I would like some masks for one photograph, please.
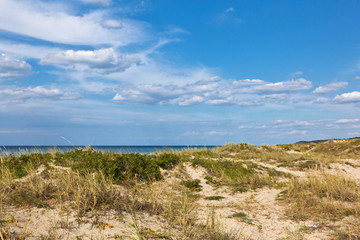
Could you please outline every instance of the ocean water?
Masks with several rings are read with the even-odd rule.
[[[212,149],[217,146],[90,146],[93,149],[105,152],[124,153],[130,153],[151,154],[160,151],[171,150],[180,151],[185,149],[202,148]],[[2,146],[0,149],[0,156],[12,154],[16,155],[33,153],[36,152],[44,153],[56,151],[64,152],[68,152],[78,148],[84,149],[89,146]]]

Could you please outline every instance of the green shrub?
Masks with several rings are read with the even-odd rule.
[[[212,178],[212,177],[208,175],[203,178],[208,181],[205,182],[208,184],[217,184],[217,181]]]
[[[234,188],[234,192],[242,192],[240,193],[247,192],[249,189],[248,188],[240,186],[241,187],[236,187]]]
[[[4,164],[7,168],[8,167],[13,177],[18,178],[24,177],[27,173],[27,172],[26,168],[30,165],[32,165],[36,167],[42,164],[46,165],[47,166],[50,161],[51,157],[52,156],[48,153],[44,154],[38,153],[33,153],[29,154],[25,154],[18,156],[12,155],[14,154],[9,154],[9,156],[3,158]]]
[[[121,182],[128,179],[153,180],[160,180],[162,177],[159,166],[166,168],[169,168],[175,165],[179,160],[179,158],[175,158],[173,154],[161,154],[154,161],[154,156],[144,154],[144,155],[136,153],[130,154],[118,154],[110,152],[106,152],[104,153],[90,148],[88,149],[76,149],[72,151],[64,153],[59,152],[52,154],[48,153],[44,154],[39,153],[35,153],[17,156],[11,154],[7,157],[4,158],[4,163],[10,170],[13,176],[17,178],[21,178],[27,174],[26,169],[30,163],[35,168],[42,164],[48,166],[51,161],[54,161],[56,165],[60,165],[70,167],[75,171],[84,174],[91,172],[97,172],[101,171],[105,176],[109,176],[113,178],[115,182]]]
[[[85,151],[83,150],[75,150],[75,154],[73,153],[69,153],[73,158],[74,163],[72,166],[73,169],[78,171],[81,173],[85,173],[95,171],[102,171],[106,176],[110,176],[117,182],[121,182],[125,180],[135,178],[143,180],[159,180],[162,178],[159,167],[155,161],[152,161],[152,158],[148,155],[142,155],[138,153],[124,154],[104,153],[90,149]]]
[[[220,196],[211,196],[203,198],[206,200],[214,200],[218,201],[223,199],[226,197]]]
[[[164,169],[171,169],[180,162],[180,159],[178,155],[171,153],[160,153],[162,154],[154,155],[154,160],[158,166]]]
[[[249,189],[249,188],[254,189],[268,185],[272,185],[273,183],[271,179],[267,176],[262,175],[256,171],[259,168],[257,164],[249,163],[251,162],[235,161],[218,161],[203,159],[193,159],[191,163],[195,166],[199,165],[207,169],[209,173],[219,178],[222,184],[231,185],[235,187],[241,187]]]
[[[192,191],[200,191],[202,190],[202,186],[200,184],[200,180],[198,179],[194,179],[196,180],[188,180],[184,181],[186,180],[180,182],[181,185],[183,185],[188,188]]]

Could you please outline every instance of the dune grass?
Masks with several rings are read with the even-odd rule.
[[[2,237],[19,239],[20,233],[10,233],[7,229],[9,216],[6,212],[6,206],[25,207],[51,208],[70,209],[76,213],[80,222],[83,217],[90,213],[95,216],[102,211],[114,210],[120,214],[127,212],[133,216],[133,223],[138,239],[144,239],[148,236],[169,236],[174,234],[182,239],[241,239],[241,237],[223,231],[219,228],[203,226],[196,223],[194,216],[194,201],[191,200],[192,196],[186,191],[168,191],[162,188],[162,184],[158,181],[162,179],[160,168],[170,169],[180,162],[177,154],[161,153],[152,155],[104,153],[89,149],[84,150],[75,150],[69,153],[31,154],[19,156],[1,157],[0,186],[0,209],[2,209],[0,218],[0,233]],[[159,235],[137,224],[136,213],[142,211],[161,216],[166,219],[169,225],[164,235]],[[57,240],[55,226],[48,237]]]
[[[209,224],[199,225],[196,221],[194,212],[196,208],[194,200],[200,197],[179,184],[167,189],[162,186],[162,169],[171,169],[183,162],[189,162],[194,166],[204,167],[207,171],[206,182],[215,188],[225,185],[240,193],[264,187],[276,187],[280,184],[282,189],[286,189],[278,199],[287,205],[287,215],[291,218],[297,220],[315,219],[338,220],[346,216],[352,216],[360,222],[360,194],[357,184],[344,176],[324,173],[330,163],[340,161],[346,158],[359,158],[360,144],[359,138],[342,141],[331,140],[322,142],[298,143],[289,145],[259,146],[231,143],[224,146],[211,149],[186,149],[182,152],[166,151],[150,155],[105,153],[91,149],[79,149],[66,153],[55,151],[48,153],[32,153],[15,156],[11,154],[1,157],[0,180],[0,233],[10,238],[6,228],[14,218],[6,213],[6,206],[24,207],[28,206],[47,209],[56,208],[62,206],[75,212],[80,219],[89,213],[96,214],[102,211],[113,210],[119,214],[126,212],[133,215],[133,224],[139,239],[176,235],[181,239],[241,239],[241,236],[223,231],[222,227],[215,227],[215,220],[210,220]],[[136,214],[141,211],[160,216],[168,222],[168,230],[163,233],[155,233],[148,229],[136,224],[137,218]],[[261,166],[262,162],[302,170],[311,169],[311,174],[304,178],[293,178],[289,175],[271,168]],[[201,190],[200,180],[187,180],[181,184],[187,187]],[[358,237],[360,229],[355,227],[348,230],[350,236]],[[222,196],[209,196],[207,200],[221,200]],[[339,232],[339,239],[346,239],[346,233]],[[214,215],[209,214],[209,219],[213,219]],[[26,236],[25,232],[17,235],[22,236]],[[232,217],[244,217],[240,214]],[[283,182],[276,182],[279,178]]]
[[[276,182],[277,177],[284,175],[272,169],[266,169],[260,166],[255,163],[248,161],[238,161],[224,160],[220,161],[216,160],[202,159],[196,158],[191,160],[191,163],[195,166],[201,166],[205,168],[212,175],[216,177],[217,181],[216,182],[217,185],[226,185],[231,186],[236,191],[244,192],[252,189],[254,190],[266,186],[273,186]],[[208,179],[212,179],[212,176],[207,176]],[[209,180],[207,180],[210,184]]]
[[[333,175],[320,172],[316,172],[308,175],[307,179],[301,179],[293,178],[288,185],[286,195],[291,204],[287,214],[297,219],[303,219],[320,217],[324,218],[333,219],[340,218],[349,215],[358,215],[360,196],[359,189],[355,182],[347,178],[340,175]]]

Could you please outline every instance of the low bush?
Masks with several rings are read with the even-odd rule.
[[[171,169],[175,166],[180,162],[180,159],[178,155],[171,153],[161,153],[153,156],[154,160],[158,166],[164,169]]]
[[[218,201],[223,199],[226,197],[220,196],[210,196],[203,198],[206,200],[214,200]]]
[[[44,154],[38,153],[33,153],[29,154],[17,156],[13,154],[9,154],[8,156],[2,157],[2,161],[3,167],[5,167],[9,169],[11,173],[14,178],[19,178],[24,177],[27,173],[27,169],[30,165],[36,167],[42,164],[46,165],[47,166],[51,159],[51,154],[49,153]],[[2,174],[0,171],[0,175]]]
[[[162,179],[160,168],[171,169],[180,162],[179,156],[173,153],[163,153],[152,155],[134,153],[128,154],[120,154],[109,152],[105,152],[97,151],[88,147],[87,149],[76,149],[72,151],[64,153],[59,152],[42,154],[40,153],[35,153],[16,156],[12,154],[3,158],[3,163],[10,171],[14,178],[20,178],[26,176],[26,168],[30,165],[36,168],[42,164],[48,167],[51,162],[57,165],[71,167],[73,170],[83,174],[90,172],[102,172],[105,176],[109,176],[116,182],[121,182],[128,179],[153,180],[158,180]]]
[[[219,179],[220,183],[234,186],[236,188],[242,187],[248,189],[254,189],[268,185],[272,185],[273,183],[272,179],[265,175],[261,174],[256,171],[258,167],[256,164],[250,162],[234,161],[218,161],[203,159],[193,159],[192,164],[196,166],[199,165],[207,169],[211,174],[215,176]]]
[[[202,190],[202,186],[200,184],[200,180],[198,179],[194,179],[196,180],[185,180],[180,182],[180,184],[188,188],[192,191],[200,191]]]

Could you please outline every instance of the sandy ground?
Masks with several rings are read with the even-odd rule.
[[[201,194],[203,197],[210,196],[221,196],[225,198],[219,201],[210,201],[203,198],[196,203],[199,205],[197,213],[199,220],[203,222],[209,221],[207,211],[214,209],[218,223],[225,231],[234,232],[238,232],[242,236],[248,239],[262,239],[266,240],[285,239],[292,233],[302,226],[313,228],[312,234],[307,234],[307,239],[327,239],[328,231],[316,231],[316,224],[310,221],[304,222],[295,222],[287,219],[284,213],[285,206],[275,199],[282,190],[265,188],[250,192],[242,193],[234,193],[226,187],[217,188],[207,184],[204,178],[208,174],[204,168],[200,167],[193,168],[190,164],[185,164],[186,172],[194,179],[200,179],[203,187]],[[248,217],[246,219],[233,217],[230,216],[243,211]],[[272,165],[262,164],[267,167],[273,167]],[[298,176],[305,176],[305,174],[300,174],[296,172]],[[283,172],[292,173],[293,171],[289,170]],[[276,168],[280,172],[284,168]]]
[[[276,200],[283,189],[265,188],[243,193],[233,193],[229,187],[209,185],[204,178],[209,173],[201,166],[195,167],[188,163],[184,163],[182,167],[178,167],[169,171],[162,171],[166,179],[161,183],[165,186],[179,183],[183,179],[197,179],[201,181],[202,190],[196,204],[195,212],[198,223],[207,224],[213,220],[216,226],[227,232],[234,232],[245,239],[262,239],[266,240],[285,239],[331,239],[331,228],[338,227],[344,227],[351,218],[345,218],[343,222],[331,223],[331,227],[321,227],[321,223],[309,221],[302,221],[296,222],[289,219],[285,214],[284,202]],[[91,212],[87,215],[79,218],[76,213],[66,206],[58,206],[54,209],[46,209],[32,208],[20,209],[7,206],[6,209],[2,209],[1,214],[7,217],[9,224],[8,235],[16,232],[18,237],[23,236],[27,239],[139,239],[136,234],[141,230],[149,233],[145,239],[178,239],[171,232],[176,230],[169,230],[169,223],[160,216],[149,214],[141,211],[131,214],[125,212],[119,213],[113,211]],[[334,174],[340,173],[353,179],[360,185],[360,160],[347,160],[346,163],[333,163],[326,172]],[[306,173],[272,165],[267,163],[257,163],[261,166],[278,170],[300,178],[306,177]],[[210,196],[223,196],[222,200],[205,200]],[[244,213],[246,217],[234,217],[234,214]],[[298,233],[301,228],[308,229],[305,233]],[[41,166],[35,174],[39,174],[44,170]],[[17,181],[26,181],[26,177]]]

